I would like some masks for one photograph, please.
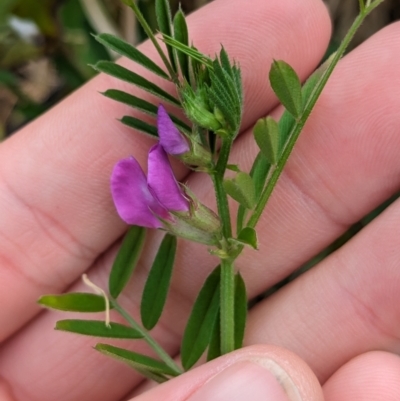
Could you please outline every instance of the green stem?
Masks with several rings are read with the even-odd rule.
[[[234,350],[234,306],[235,276],[233,264],[231,259],[221,259],[221,279],[220,283],[221,295],[221,307],[220,311],[221,321],[221,353],[225,354]],[[222,222],[223,246],[228,245],[228,239],[232,237],[232,231],[229,207],[227,195],[223,185],[223,181],[232,145],[232,140],[224,138],[222,142],[217,163],[214,171],[212,175],[215,191],[219,216]]]
[[[373,2],[374,3],[368,5],[367,10],[365,10],[366,15],[368,15],[370,13],[384,1],[385,0],[377,0]]]
[[[169,354],[165,352],[163,348],[155,341],[148,331],[141,327],[129,314],[114,298],[110,298],[110,303],[119,314],[129,323],[131,327],[140,332],[144,339],[147,343],[157,354],[166,364],[169,367],[173,370],[179,375],[183,373],[183,371],[170,356]]]
[[[159,43],[153,33],[151,28],[144,17],[136,3],[135,0],[123,0],[133,11],[135,14],[137,19],[141,25],[143,29],[153,44],[160,56],[169,73],[172,80],[176,85],[179,85],[179,81],[176,73],[167,57],[163,51]]]
[[[343,55],[354,35],[368,14],[377,6],[373,3],[367,10],[367,8],[356,18],[328,67],[317,84],[305,106],[304,110],[300,118],[291,131],[288,142],[279,161],[278,162],[273,171],[271,177],[262,193],[259,201],[247,225],[254,228],[260,218],[263,211],[282,172],[298,138],[316,103],[321,93],[333,71],[340,59]],[[381,2],[384,0],[377,0]]]
[[[221,323],[221,353],[224,354],[231,352],[235,349],[234,332],[234,303],[235,281],[234,264],[229,260],[221,260],[221,303],[220,307]]]
[[[229,157],[230,152],[232,145],[232,140],[223,138],[217,164],[216,165],[214,173],[212,174],[212,178],[214,185],[216,196],[218,212],[222,222],[222,228],[225,239],[232,237],[232,231],[230,214],[227,195],[225,190],[223,186],[223,181],[225,172]]]

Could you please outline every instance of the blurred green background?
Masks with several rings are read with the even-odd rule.
[[[88,65],[100,59],[108,59],[112,57],[90,34],[94,33],[107,32],[115,34],[134,44],[143,40],[144,36],[137,25],[130,10],[118,0],[0,0],[0,140],[39,115],[93,76],[95,72]],[[326,0],[336,27],[331,46],[333,50],[357,13],[358,0]],[[400,2],[396,0],[386,0],[362,28],[354,43],[359,43],[383,26],[400,17]],[[184,12],[189,13],[213,0],[170,0],[172,9],[176,10],[180,2]],[[154,0],[137,0],[140,8],[151,24],[155,27]]]

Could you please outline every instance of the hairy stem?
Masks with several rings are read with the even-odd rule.
[[[218,210],[219,216],[222,222],[223,234],[226,240],[232,236],[231,220],[229,208],[227,195],[225,190],[223,186],[223,181],[225,172],[229,157],[230,152],[232,145],[232,140],[228,139],[223,139],[221,147],[217,164],[214,173],[212,174],[212,178],[214,185],[216,196]]]
[[[221,303],[220,307],[221,323],[221,353],[224,354],[231,352],[235,349],[234,332],[234,303],[235,281],[234,265],[232,261],[228,260],[221,260]]]

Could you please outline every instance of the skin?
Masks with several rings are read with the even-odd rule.
[[[0,310],[0,401],[89,400],[118,401],[132,391],[138,395],[143,389],[142,378],[125,366],[102,356],[91,350],[96,340],[53,331],[54,321],[67,316],[53,312],[42,312],[35,302],[41,294],[86,290],[79,278],[85,271],[97,285],[106,288],[107,276],[125,226],[116,214],[109,191],[109,176],[115,162],[132,154],[145,166],[148,149],[154,142],[126,128],[115,119],[132,112],[126,107],[106,99],[96,93],[112,87],[149,97],[137,90],[109,77],[100,75],[46,114],[8,139],[0,145],[0,303],[4,306]],[[250,298],[256,296],[289,274],[335,239],[352,224],[399,190],[400,108],[400,27],[398,23],[385,28],[343,59],[334,73],[298,143],[259,225],[260,252],[246,251],[237,262],[247,284]],[[400,268],[399,202],[395,203],[341,249],[273,296],[261,302],[250,313],[246,336],[248,348],[205,365],[137,398],[141,400],[186,400],[189,394],[185,389],[198,388],[220,369],[234,363],[235,358],[266,357],[272,352],[304,386],[303,399],[320,400],[322,390],[326,400],[394,400],[399,391],[400,360],[396,354],[400,348]],[[330,20],[324,5],[320,0],[291,1],[253,0],[250,8],[246,0],[217,0],[189,17],[191,36],[198,49],[214,55],[222,42],[230,55],[240,62],[243,72],[246,101],[242,132],[233,150],[232,161],[248,169],[257,151],[249,130],[258,118],[268,114],[278,115],[282,111],[268,85],[267,75],[272,59],[285,59],[305,79],[317,65],[325,50],[330,36]],[[179,341],[195,295],[216,262],[204,247],[181,242],[169,300],[155,337],[173,355],[178,355]],[[160,240],[159,232],[151,233],[136,275],[121,298],[121,303],[137,317],[141,288],[156,248],[150,244]],[[178,178],[185,181],[203,202],[213,207],[209,179],[203,175],[190,174],[177,162],[175,171]],[[140,47],[147,54],[157,60],[149,43]],[[148,77],[142,69],[122,59],[123,64]],[[142,343],[133,343],[131,349],[147,352]],[[276,351],[274,347],[253,344],[273,344],[291,351]],[[150,77],[168,90],[168,85]]]

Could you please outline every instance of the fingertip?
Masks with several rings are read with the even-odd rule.
[[[335,372],[324,385],[323,389],[326,401],[376,401],[380,400],[391,401],[398,401],[400,392],[400,357],[389,352],[377,351],[373,351],[361,355],[354,358]]]
[[[276,401],[299,401],[303,400],[316,401],[323,401],[322,391],[317,379],[305,362],[291,352],[279,347],[268,345],[258,345],[244,348],[224,356],[186,373],[135,398],[135,401],[157,401],[161,398],[165,401],[197,401],[201,400],[214,401],[222,401],[228,399],[235,401],[246,401],[250,399],[256,401],[270,399]]]

